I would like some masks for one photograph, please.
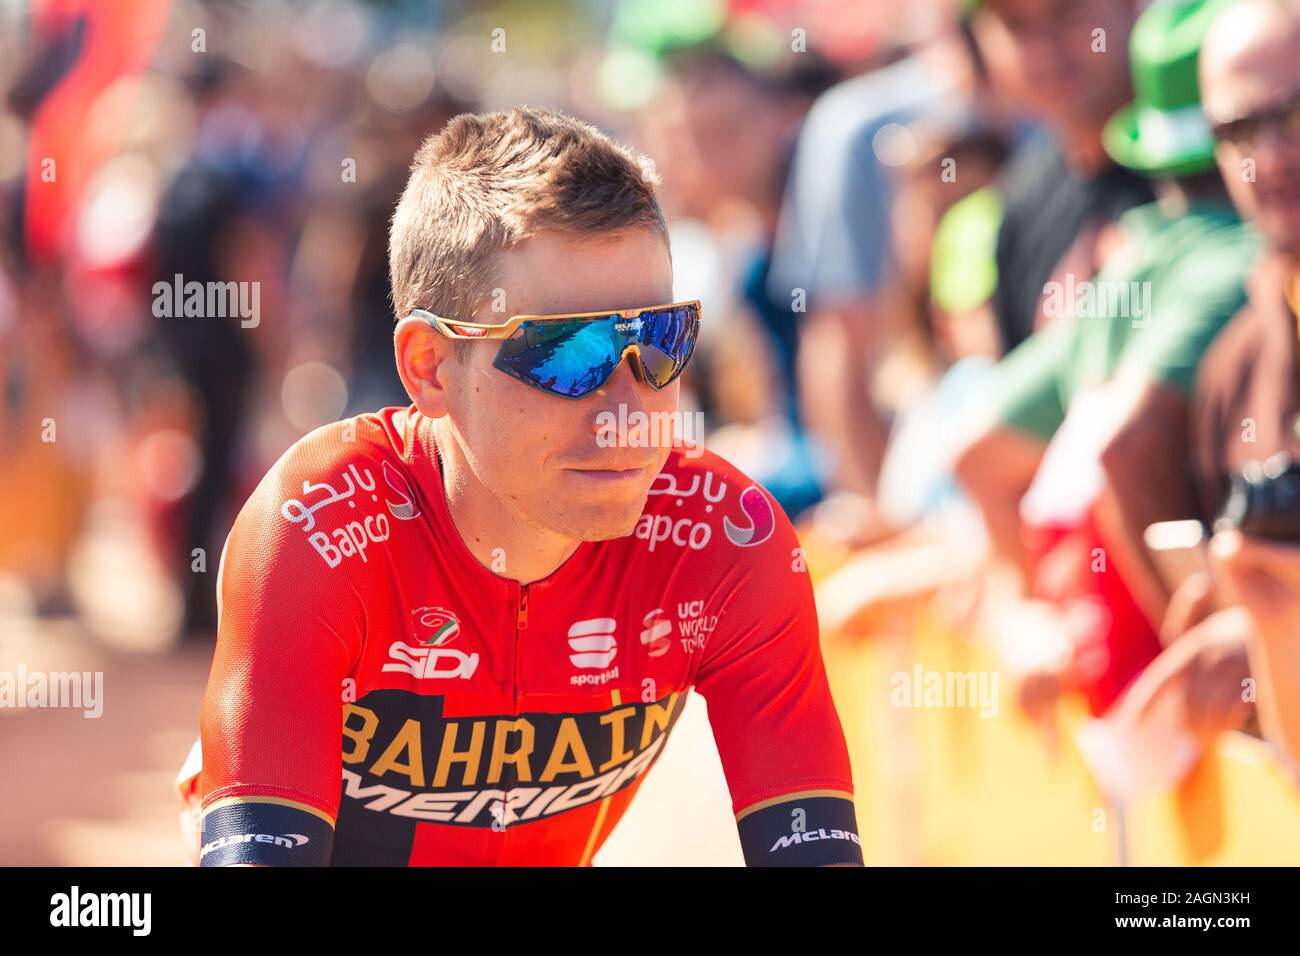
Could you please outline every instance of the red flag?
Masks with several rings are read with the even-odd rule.
[[[74,62],[42,101],[34,115],[29,149],[25,233],[29,253],[35,261],[48,262],[56,258],[65,224],[80,195],[97,170],[118,149],[120,139],[92,139],[86,136],[86,121],[99,97],[118,79],[144,70],[166,25],[172,0],[38,0],[33,18],[33,42],[39,47],[80,42]]]

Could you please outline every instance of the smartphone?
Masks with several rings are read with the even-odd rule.
[[[1144,532],[1144,541],[1153,558],[1158,573],[1169,592],[1173,594],[1186,579],[1199,572],[1208,572],[1207,545],[1207,535],[1201,522],[1195,519],[1159,522],[1149,525]]]

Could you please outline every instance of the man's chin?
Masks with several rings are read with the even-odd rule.
[[[1292,259],[1300,259],[1300,203],[1284,209],[1273,209],[1264,214],[1268,217],[1267,221],[1258,223],[1262,231],[1272,239],[1273,243],[1283,254]]]
[[[646,498],[642,496],[639,502],[621,506],[605,505],[598,508],[573,510],[552,525],[553,529],[573,539],[593,542],[617,539],[631,534],[644,511]]]

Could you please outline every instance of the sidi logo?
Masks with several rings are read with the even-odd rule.
[[[151,893],[81,893],[77,885],[73,885],[68,893],[56,893],[51,898],[50,925],[56,927],[131,927],[135,936],[148,936],[151,931]]]
[[[749,527],[743,527],[734,523],[724,515],[723,523],[726,536],[731,543],[739,547],[747,547],[759,545],[767,541],[773,533],[775,526],[775,515],[771,504],[762,490],[758,485],[750,485],[740,493],[740,508],[748,521]]]
[[[382,671],[408,673],[417,678],[424,679],[473,678],[481,656],[477,653],[464,653],[453,648],[409,645],[398,641],[390,645],[389,655],[390,661],[382,666]]]
[[[434,606],[424,606],[411,611],[414,619],[413,633],[416,640],[422,640],[422,646],[414,646],[398,641],[390,645],[390,662],[383,665],[382,671],[408,673],[420,679],[472,678],[481,659],[478,653],[466,653],[448,646],[461,634],[461,623],[455,613],[445,608]]]

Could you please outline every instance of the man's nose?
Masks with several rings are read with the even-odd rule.
[[[634,354],[629,353],[606,382],[594,392],[595,406],[592,421],[598,443],[621,443],[616,422],[624,422],[637,412],[646,413],[645,397],[641,388],[649,388],[648,384],[641,382],[638,373],[633,370],[637,360]],[[624,409],[623,415],[619,414],[620,407]]]
[[[1257,131],[1253,145],[1257,168],[1257,172],[1279,170],[1294,172],[1294,168],[1300,160],[1300,147],[1284,133],[1279,124],[1273,123],[1263,123]]]
[[[627,351],[606,383],[595,393],[607,402],[614,404],[627,404],[629,410],[644,408],[644,391],[651,388],[642,375],[639,358],[635,351]]]

